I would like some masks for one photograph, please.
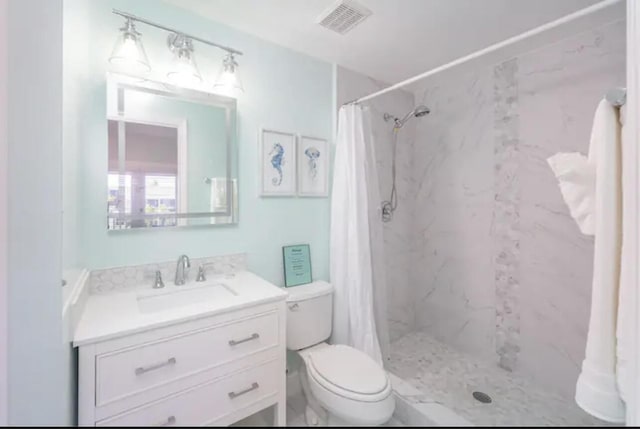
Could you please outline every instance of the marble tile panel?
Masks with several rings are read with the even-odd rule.
[[[493,239],[493,255],[494,259],[496,352],[499,366],[508,370],[514,370],[520,349],[519,267],[520,259],[520,211],[521,189],[519,181],[522,163],[520,153],[518,95],[518,84],[517,80],[518,58],[496,65],[493,71],[494,105],[494,153],[493,168],[494,174]]]
[[[417,102],[429,106],[433,113],[417,124],[414,148],[414,170],[416,185],[413,222],[412,259],[412,279],[417,328],[427,330],[437,337],[465,350],[485,356],[493,354],[495,322],[493,292],[493,272],[491,230],[493,199],[493,172],[486,167],[493,162],[493,99],[492,76],[488,68],[464,79],[450,82],[444,81],[417,94]]]
[[[545,160],[556,152],[575,152],[587,153],[595,108],[609,88],[625,85],[625,22],[615,22],[520,56],[517,77],[519,92],[518,103],[521,153],[523,157],[520,179],[521,194],[520,283],[521,320],[520,353],[516,370],[536,378],[540,384],[572,398],[584,353],[590,306],[593,253],[593,239],[581,234],[562,199],[557,183]]]

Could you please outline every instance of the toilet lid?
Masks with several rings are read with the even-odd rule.
[[[341,389],[355,393],[367,395],[378,394],[386,389],[389,382],[386,373],[374,360],[364,353],[351,347],[342,345],[335,345],[322,348],[310,354],[309,361],[318,375],[333,385]]]

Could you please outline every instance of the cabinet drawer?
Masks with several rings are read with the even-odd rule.
[[[96,426],[199,426],[211,423],[228,414],[241,409],[270,396],[275,396],[278,391],[278,378],[283,376],[279,372],[279,361],[271,361],[242,372],[179,393],[171,397],[163,399],[116,417],[98,422]]]
[[[96,405],[100,406],[108,403],[207,369],[219,366],[234,360],[276,346],[278,342],[278,315],[274,312],[198,331],[192,332],[136,347],[96,356]]]

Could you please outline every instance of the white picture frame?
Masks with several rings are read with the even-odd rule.
[[[329,142],[325,139],[308,136],[300,135],[298,139],[297,156],[297,172],[298,190],[297,195],[301,197],[327,197],[329,194],[329,169],[331,157]]]
[[[265,128],[261,128],[259,139],[259,195],[263,197],[282,197],[295,196],[297,191],[296,168],[296,142],[297,138],[295,134]]]

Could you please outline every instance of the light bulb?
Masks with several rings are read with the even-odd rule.
[[[135,60],[137,56],[137,50],[136,41],[130,37],[126,37],[122,45],[120,53],[121,57],[130,60]]]
[[[141,40],[141,34],[136,31],[133,21],[127,18],[125,26],[121,28],[121,34],[119,35],[109,60],[109,62],[125,73],[142,74],[149,72],[151,68]]]
[[[174,52],[174,57],[170,71],[166,74],[169,81],[175,85],[187,87],[192,87],[201,84],[202,78],[195,61],[191,40],[181,35],[176,35],[171,46]]]
[[[239,92],[243,92],[243,86],[238,73],[238,65],[232,53],[229,53],[223,61],[222,69],[214,85],[214,89],[229,95],[234,95]]]

